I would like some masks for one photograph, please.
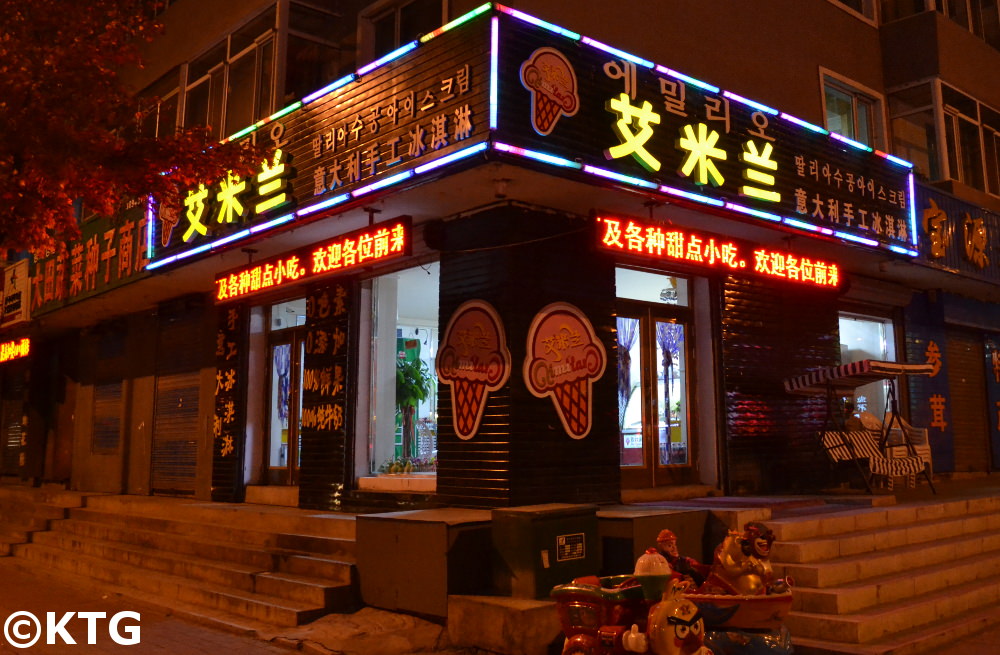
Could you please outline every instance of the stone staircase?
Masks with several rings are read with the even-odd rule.
[[[51,521],[65,518],[69,508],[81,507],[89,494],[65,490],[60,487],[34,487],[19,485],[3,485],[0,494],[0,556],[10,556],[15,545],[27,543],[35,532],[48,530]]]
[[[795,602],[786,622],[798,655],[842,653],[907,655],[927,651],[981,630],[996,620],[996,608],[1000,601],[1000,497],[972,498],[832,511],[811,517],[781,518],[766,521],[777,537],[771,555],[776,575],[795,578]]]
[[[84,506],[68,509],[64,518],[49,518],[48,531],[32,532],[30,542],[12,545],[13,554],[38,566],[99,581],[132,597],[169,608],[175,614],[237,632],[250,634],[271,628],[297,626],[334,611],[354,611],[359,605],[354,543],[355,523],[352,515],[324,514],[289,508],[200,502],[183,499],[104,495],[86,497]]]

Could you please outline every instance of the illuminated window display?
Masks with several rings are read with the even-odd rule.
[[[437,425],[437,379],[433,369],[439,340],[438,315],[439,270],[436,262],[377,277],[370,281],[371,311],[371,333],[370,386],[367,401],[370,474],[432,472],[435,466]],[[363,397],[359,405],[366,406]]]
[[[884,361],[897,361],[892,320],[848,314],[841,314],[839,321],[841,352],[841,359],[843,364],[869,359]],[[857,388],[855,396],[855,412],[867,411],[881,419],[886,411],[887,385],[889,381],[879,381]]]

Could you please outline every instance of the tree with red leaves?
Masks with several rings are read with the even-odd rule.
[[[139,47],[162,31],[153,14],[159,0],[0,0],[0,237],[0,248],[43,252],[78,236],[75,202],[100,215],[113,216],[129,199],[151,195],[162,204],[178,206],[182,190],[223,178],[228,171],[247,176],[267,154],[248,144],[214,144],[206,128],[189,128],[162,139],[136,137],[135,127],[143,110],[140,100],[123,83],[119,74],[129,66],[141,66]]]

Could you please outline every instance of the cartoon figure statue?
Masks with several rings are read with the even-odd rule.
[[[696,588],[704,583],[705,579],[708,574],[710,567],[701,563],[690,557],[680,555],[677,546],[677,537],[670,529],[663,529],[656,538],[656,550],[665,557],[674,572],[675,577],[682,579],[690,579]]]
[[[712,651],[704,645],[705,628],[703,620],[697,606],[683,595],[690,583],[686,581],[675,581],[662,596],[662,600],[651,608],[648,620],[648,636],[640,632],[636,624],[622,636],[622,644],[626,651],[643,653],[648,652],[658,655],[713,655]]]
[[[717,593],[743,595],[758,595],[768,593],[774,581],[773,569],[769,560],[770,547],[774,540],[773,532],[760,522],[750,522],[745,525],[743,534],[731,531],[716,550],[711,572],[702,588],[701,593]]]

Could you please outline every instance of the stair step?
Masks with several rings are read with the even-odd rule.
[[[354,610],[357,602],[350,584],[333,585],[309,576],[277,572],[262,572],[254,575],[255,592],[330,607],[335,607],[341,612]]]
[[[1000,576],[990,576],[966,583],[959,587],[950,587],[946,593],[934,592],[894,603],[883,604],[854,614],[836,615],[793,611],[786,618],[786,623],[793,636],[852,644],[867,644],[907,630],[960,616],[1000,602]]]
[[[136,518],[154,518],[185,521],[215,526],[216,531],[223,527],[238,529],[246,525],[266,525],[272,533],[306,534],[354,540],[356,523],[353,515],[348,514],[313,512],[274,506],[216,503],[184,499],[144,496],[99,496],[88,498],[87,509],[107,512],[113,515],[125,515]]]
[[[155,572],[165,573],[193,580],[223,585],[252,592],[254,587],[253,574],[264,569],[232,562],[227,563],[140,546],[134,546],[118,542],[100,541],[57,532],[45,532],[34,535],[33,543],[49,547]]]
[[[320,605],[220,587],[165,573],[154,573],[116,562],[109,561],[78,553],[71,553],[39,544],[26,544],[13,547],[17,556],[63,571],[83,575],[103,581],[157,595],[161,605],[168,599],[215,609],[277,626],[297,626],[324,614],[328,611]]]
[[[974,559],[964,559],[944,564],[935,564],[909,570],[899,574],[875,578],[855,584],[821,589],[796,586],[792,610],[828,614],[844,614],[853,613],[879,604],[895,602],[916,596],[935,592],[947,593],[950,587],[964,584],[982,577],[1000,575],[1000,552],[993,552]]]
[[[210,521],[202,523],[191,520],[121,514],[117,514],[88,508],[70,509],[68,519],[113,526],[124,529],[159,533],[255,546],[274,546],[277,538],[274,532],[227,527],[223,529]]]
[[[810,518],[780,518],[767,521],[767,526],[774,531],[776,542],[786,542],[799,541],[816,537],[840,535],[851,532],[871,530],[957,516],[984,515],[1000,511],[1000,497],[987,496],[975,498],[950,500],[927,504],[913,504],[851,509],[835,513],[826,513]]]
[[[914,655],[932,651],[939,647],[953,645],[956,641],[978,633],[993,626],[1000,624],[1000,611],[995,607],[966,613],[959,617],[941,621],[902,632],[866,644],[851,644],[796,636],[792,637],[795,655]]]
[[[929,543],[923,543],[822,562],[795,564],[772,562],[776,575],[783,577],[792,577],[798,585],[805,587],[820,588],[836,587],[891,574],[905,572],[916,563],[923,565],[937,564],[1000,550],[1000,530],[991,532],[958,536]]]
[[[771,560],[784,563],[805,563],[827,560],[933,541],[964,534],[974,534],[1000,530],[1000,513],[952,517],[915,524],[887,527],[796,541],[775,541],[771,554]]]
[[[179,534],[137,529],[109,523],[100,523],[78,519],[66,519],[61,521],[54,521],[51,528],[54,533],[75,535],[87,539],[108,541],[162,550],[179,554],[188,554],[205,559],[236,563],[264,570],[277,570],[323,578],[334,584],[345,584],[350,582],[354,562],[305,551],[274,548],[247,546]],[[302,546],[319,543],[326,550],[353,550],[353,542],[349,548],[322,544],[329,539],[320,537],[320,542],[292,540]],[[274,535],[274,543],[284,543],[280,535]]]

